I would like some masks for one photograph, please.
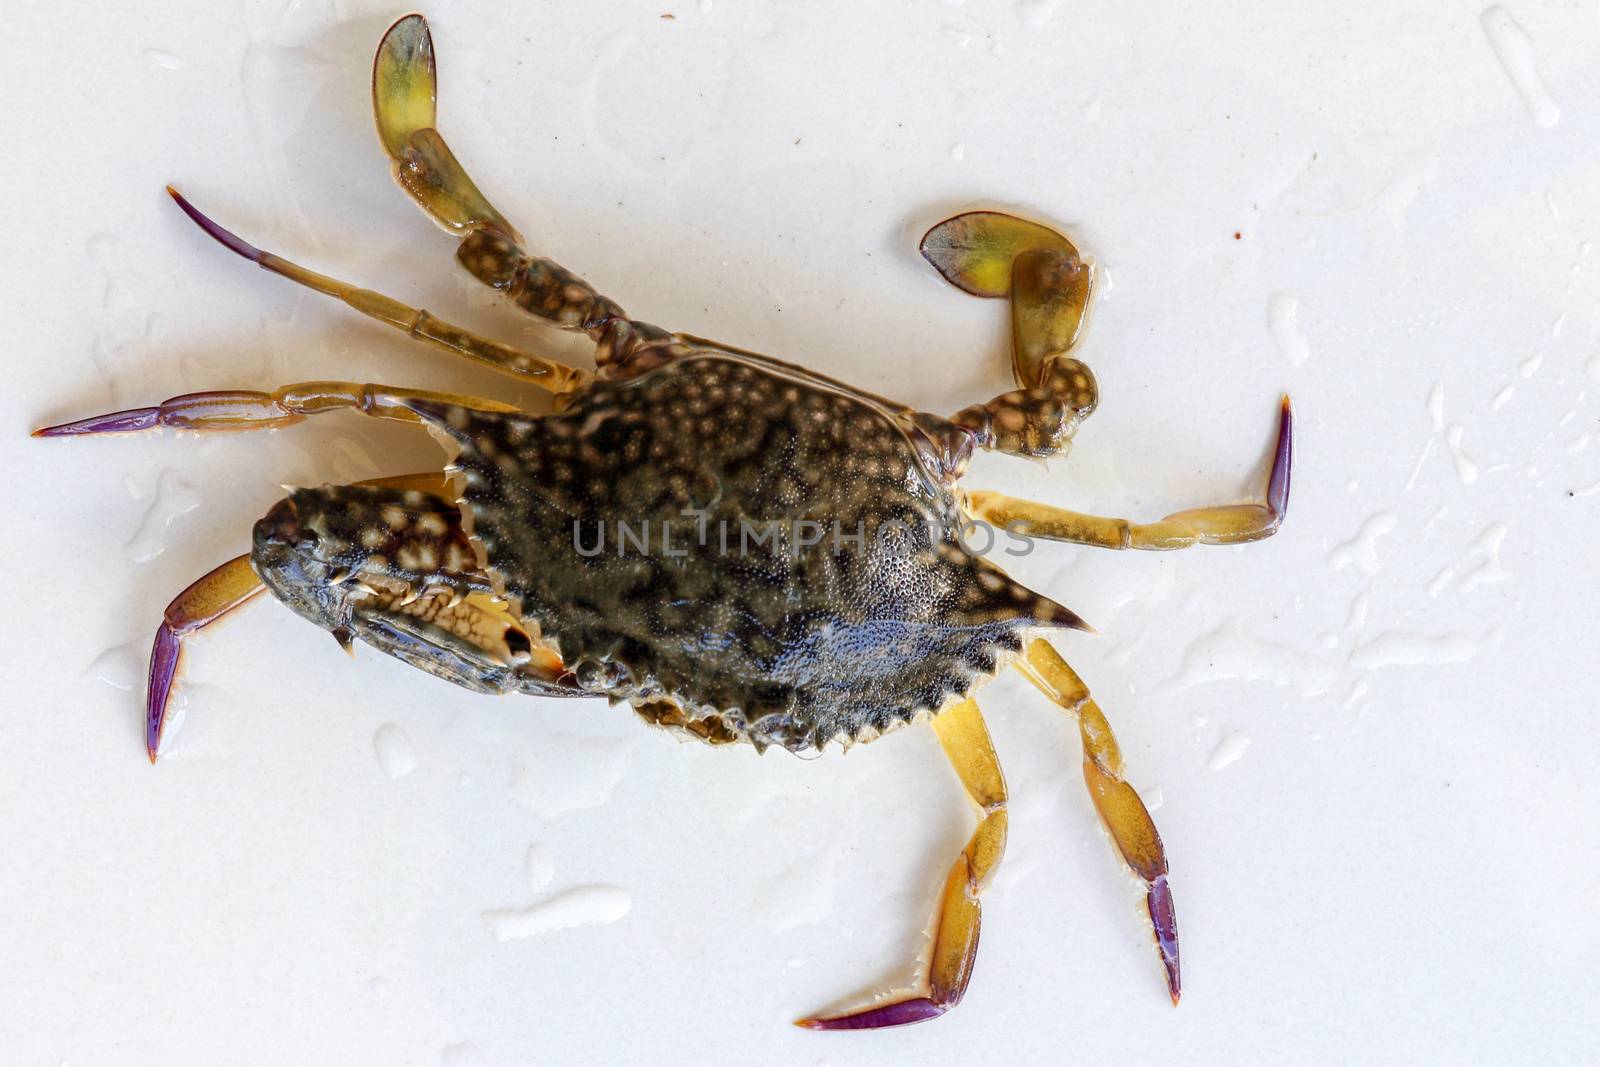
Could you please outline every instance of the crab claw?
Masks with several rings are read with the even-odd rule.
[[[259,595],[265,588],[253,569],[250,555],[243,555],[223,564],[191,584],[167,608],[153,644],[147,681],[145,739],[148,758],[153,764],[158,758],[172,692],[183,658],[182,640],[190,634],[213,623],[228,613]]]

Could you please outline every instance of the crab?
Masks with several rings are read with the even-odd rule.
[[[385,32],[371,80],[377,131],[400,187],[457,242],[460,265],[528,313],[594,340],[593,374],[478,335],[379,293],[330,278],[250,245],[168,190],[199,228],[233,252],[419,340],[548,390],[554,410],[542,416],[490,399],[342,381],[302,382],[272,391],[214,390],[37,430],[36,437],[64,437],[170,428],[203,432],[270,430],[343,409],[428,428],[454,456],[441,470],[291,492],[255,524],[251,549],[187,587],[164,612],[149,661],[145,743],[156,761],[186,638],[267,591],[351,649],[356,640],[477,693],[608,698],[653,724],[716,746],[740,742],[801,752],[868,741],[905,724],[928,721],[977,811],[978,826],[948,872],[933,923],[931,950],[911,987],[797,1022],[815,1031],[877,1028],[934,1019],[960,1002],[975,965],[982,895],[999,866],[1007,836],[1007,786],[973,692],[1013,665],[1080,728],[1085,785],[1107,832],[1143,888],[1155,946],[1174,1005],[1181,993],[1177,924],[1162,838],[1132,785],[1106,717],[1052,641],[1065,631],[1090,629],[1073,611],[1012,579],[971,544],[980,524],[1025,536],[1117,549],[1163,550],[1254,541],[1275,533],[1287,510],[1292,462],[1292,408],[1283,396],[1264,500],[1181,511],[1151,524],[1098,516],[957,486],[976,449],[1038,458],[1064,454],[1099,398],[1095,375],[1073,352],[1090,302],[1095,268],[1061,232],[1005,213],[969,211],[931,227],[920,251],[945,279],[972,295],[1010,301],[1015,389],[946,417],[917,411],[787,362],[641,322],[558,263],[528,254],[519,234],[475,186],[435,128],[436,66],[426,19],[410,14]]]

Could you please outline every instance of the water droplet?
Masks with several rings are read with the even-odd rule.
[[[1388,631],[1357,648],[1351,657],[1350,665],[1357,670],[1367,670],[1396,665],[1434,665],[1465,661],[1476,655],[1483,648],[1483,641],[1457,633],[1430,635],[1399,631]]]
[[[1513,397],[1515,390],[1513,385],[1508,384],[1501,389],[1494,397],[1491,401],[1491,410],[1498,411],[1502,409]]]
[[[158,67],[169,70],[177,70],[182,68],[183,62],[181,58],[173,52],[164,49],[148,47],[142,50],[142,56],[149,62]]]
[[[1370,691],[1370,684],[1365,678],[1357,678],[1341,704],[1341,709],[1348,710],[1360,702]]]
[[[1585,371],[1588,377],[1595,380],[1600,380],[1600,353],[1596,353],[1589,358],[1585,366]]]
[[[1301,649],[1244,633],[1231,620],[1188,643],[1178,672],[1160,685],[1161,692],[1174,695],[1203,684],[1222,679],[1243,679],[1292,686],[1306,695],[1316,695],[1328,691],[1337,673],[1336,667]]]
[[[1444,427],[1444,388],[1442,382],[1435,382],[1430,390],[1426,406],[1435,431],[1440,430]]]
[[[125,547],[132,561],[143,563],[155,558],[164,550],[166,530],[174,520],[198,507],[202,499],[195,487],[184,481],[173,470],[165,470],[160,473],[152,500],[139,526]]]
[[[1267,317],[1269,329],[1281,355],[1292,367],[1304,364],[1309,356],[1309,347],[1299,328],[1298,321],[1298,298],[1291,293],[1281,292],[1275,294],[1269,299]]]
[[[408,774],[415,768],[417,761],[415,745],[408,733],[395,723],[385,723],[376,730],[373,739],[373,748],[380,766],[390,779],[398,779]]]
[[[1544,358],[1543,353],[1536,352],[1519,363],[1519,372],[1522,378],[1527,379],[1532,377],[1538,370]]]
[[[113,688],[123,691],[130,691],[142,682],[145,669],[141,647],[135,642],[128,642],[108,649],[100,654],[87,668],[86,673]]]
[[[1024,25],[1031,29],[1041,29],[1048,23],[1053,16],[1057,0],[1021,0],[1017,5],[1017,11],[1019,18]]]
[[[1482,585],[1504,581],[1512,574],[1501,565],[1500,553],[1508,532],[1507,524],[1500,522],[1495,522],[1486,527],[1470,549],[1470,553],[1481,557],[1482,562],[1462,578],[1461,591],[1467,594]]]
[[[1464,429],[1458,424],[1453,424],[1447,429],[1446,440],[1452,454],[1457,475],[1463,485],[1471,485],[1475,483],[1479,474],[1478,466],[1464,451],[1461,446]]]
[[[1252,740],[1241,731],[1232,731],[1217,744],[1208,761],[1208,768],[1213,771],[1218,771],[1238,761],[1245,753]]]
[[[1540,77],[1534,58],[1531,38],[1504,5],[1493,5],[1482,12],[1480,19],[1482,27],[1495,54],[1536,125],[1545,128],[1553,127],[1559,122],[1561,110]]]
[[[1099,294],[1099,298],[1103,301],[1108,298],[1114,289],[1115,283],[1113,274],[1109,267],[1101,262],[1097,262],[1094,268],[1097,275]]]
[[[508,794],[512,800],[548,818],[572,811],[595,807],[605,802],[626,773],[629,761],[628,749],[623,743],[566,737],[560,744],[549,744],[528,756],[529,763],[517,766],[508,784]]]
[[[1367,575],[1376,574],[1380,567],[1377,551],[1377,541],[1392,532],[1398,521],[1398,516],[1393,511],[1383,511],[1374,514],[1365,520],[1354,537],[1333,548],[1328,558],[1329,564],[1337,571],[1353,565]]]
[[[537,892],[547,887],[554,877],[554,864],[548,849],[534,844],[528,850],[525,861],[526,875],[530,890]]]
[[[1147,811],[1152,813],[1160,809],[1164,804],[1164,792],[1159,786],[1142,792],[1141,798],[1144,802]]]
[[[588,925],[608,924],[621,920],[632,908],[631,896],[620,888],[608,885],[589,885],[567,890],[526,908],[487,911],[483,913],[483,920],[499,941],[516,940],[543,933]]]
[[[951,147],[950,152],[951,159],[956,162],[960,162],[964,160],[966,155],[966,144],[958,142]]]
[[[440,1067],[488,1067],[488,1061],[482,1052],[470,1042],[462,1042],[444,1046],[440,1052]]]
[[[1438,572],[1426,587],[1427,594],[1431,597],[1437,597],[1453,581],[1455,574],[1455,567],[1447,565]]]

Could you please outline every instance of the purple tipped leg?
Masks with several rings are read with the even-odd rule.
[[[151,653],[147,686],[146,745],[149,761],[154,764],[158,757],[166,715],[174,683],[181,660],[180,636],[164,621],[158,630]]]
[[[1167,877],[1163,874],[1157,877],[1148,889],[1147,902],[1158,948],[1165,971],[1170,996],[1174,1005],[1178,1004],[1181,994],[1181,983],[1178,940],[1173,900]]]
[[[925,995],[909,999],[868,1008],[844,1015],[825,1018],[810,1018],[798,1021],[796,1025],[807,1029],[821,1031],[870,1029],[894,1027],[925,1021],[942,1016],[950,1007]]]
[[[255,573],[249,555],[242,555],[220,566],[193,583],[168,606],[154,640],[148,672],[145,740],[148,757],[153,764],[158,758],[172,693],[183,659],[182,641],[186,636],[215,622],[220,618],[260,594],[265,588]]]
[[[53,437],[92,434],[137,432],[155,428],[162,425],[162,411],[160,407],[144,407],[101,415],[54,426],[37,429],[31,435],[35,437]]]
[[[167,186],[167,191],[186,215],[200,227],[203,231],[228,249],[245,258],[258,263],[262,260],[263,252],[215,222],[196,208],[172,186]]]
[[[1279,521],[1286,515],[1289,501],[1293,460],[1293,407],[1290,399],[1286,394],[1282,400],[1280,412],[1280,427],[1267,489],[1267,501],[1269,507]]]

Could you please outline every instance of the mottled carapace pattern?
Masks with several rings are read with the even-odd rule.
[[[553,644],[582,689],[639,704],[667,698],[714,736],[801,749],[871,737],[958,699],[1018,650],[1032,627],[1081,625],[1073,613],[1017,583],[961,546],[958,502],[947,482],[927,472],[902,425],[869,398],[720,349],[697,348],[638,378],[597,381],[563,412],[543,418],[416,403],[411,407],[457,442],[461,502],[497,587]]]

